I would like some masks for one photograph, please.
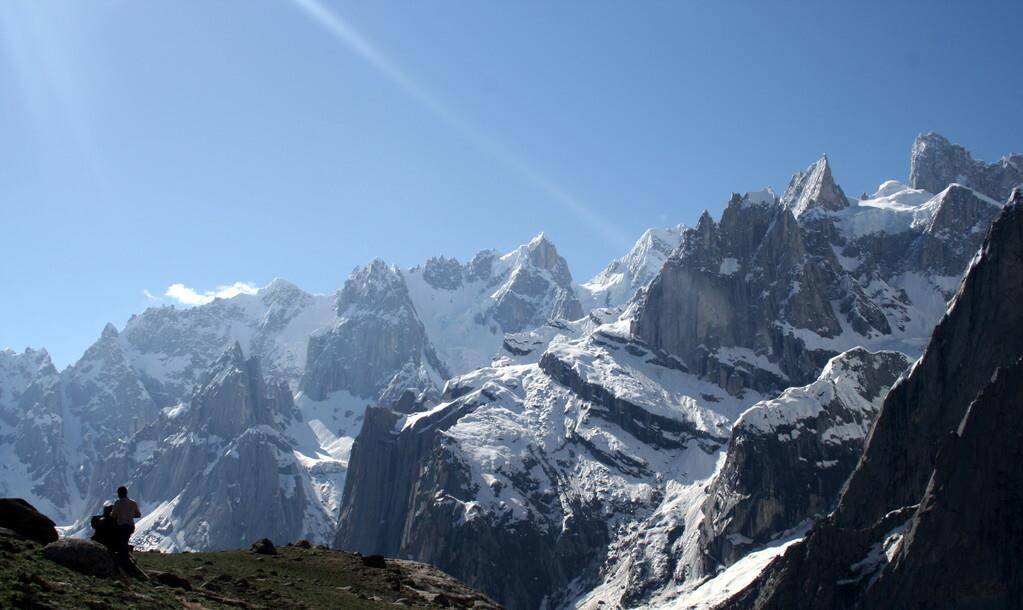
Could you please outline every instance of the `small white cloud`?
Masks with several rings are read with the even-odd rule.
[[[176,283],[169,286],[163,295],[175,300],[184,305],[189,306],[203,305],[211,302],[217,298],[231,298],[243,294],[255,294],[259,288],[251,284],[244,282],[236,282],[230,285],[217,286],[216,290],[200,292],[181,283]]]
[[[155,296],[147,289],[143,289],[143,293],[144,295],[147,299],[152,301],[156,301],[160,300],[160,298]]]

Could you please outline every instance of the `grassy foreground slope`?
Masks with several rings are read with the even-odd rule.
[[[246,551],[168,554],[138,553],[135,560],[151,576],[148,581],[125,578],[99,578],[78,573],[43,558],[40,545],[0,529],[0,608],[137,608],[141,609],[300,608],[347,608],[360,609],[408,607],[497,608],[493,602],[431,566],[408,561],[387,560],[385,567],[367,567],[358,555],[320,548],[278,547],[278,555],[261,555]],[[188,582],[186,586],[162,584],[156,573],[169,573]],[[168,582],[178,579],[163,577]]]

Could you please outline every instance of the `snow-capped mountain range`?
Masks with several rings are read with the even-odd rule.
[[[795,176],[780,197],[770,190],[732,195],[719,220],[705,212],[693,225],[645,231],[633,248],[589,281],[576,284],[567,263],[543,234],[506,254],[484,250],[465,263],[441,257],[405,270],[375,260],[353,271],[336,295],[312,295],[280,278],[256,292],[189,308],[159,307],[132,317],[121,330],[109,324],[78,362],[58,372],[44,350],[0,351],[0,495],[24,497],[76,533],[121,482],[130,484],[146,512],[134,539],[140,546],[173,550],[239,547],[265,535],[281,541],[304,538],[345,548],[429,561],[512,608],[639,606],[713,607],[755,580],[764,567],[833,508],[892,384],[922,352],[1014,185],[1023,183],[1019,154],[986,165],[935,133],[918,137],[912,149],[909,185],[888,179],[873,195],[846,197],[826,155]]]

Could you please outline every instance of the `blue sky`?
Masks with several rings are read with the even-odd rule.
[[[939,131],[988,161],[1023,148],[1019,105],[1023,56],[1018,43],[1023,2],[754,3],[710,2],[346,2],[323,0],[184,1],[167,2],[10,0],[0,4],[0,282],[0,347],[46,346],[60,367],[77,358],[109,320],[121,328],[128,317],[161,299],[172,284],[183,297],[242,282],[260,286],[281,275],[314,292],[333,292],[353,268],[377,256],[406,267],[439,253],[465,260],[480,248],[510,249],[542,230],[556,243],[580,281],[600,270],[647,227],[694,222],[703,208],[719,214],[730,192],[784,187],[790,175],[826,151],[847,194],[871,191],[886,178],[906,179],[910,142],[919,131]]]

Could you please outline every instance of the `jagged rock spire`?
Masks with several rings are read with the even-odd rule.
[[[802,172],[795,173],[781,199],[782,204],[791,209],[793,213],[797,218],[810,209],[818,208],[830,211],[837,211],[848,207],[849,203],[844,193],[834,180],[827,155],[823,154],[821,158]]]

